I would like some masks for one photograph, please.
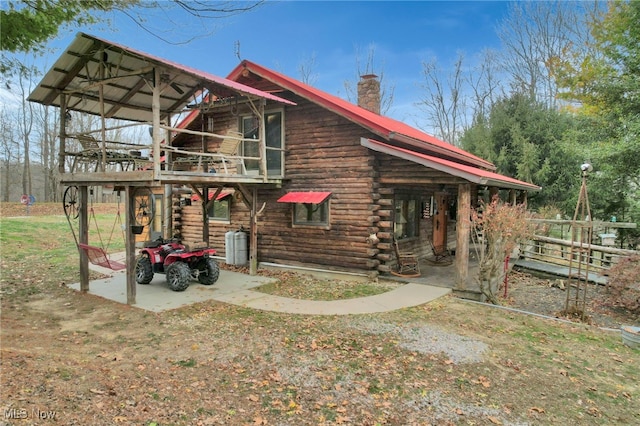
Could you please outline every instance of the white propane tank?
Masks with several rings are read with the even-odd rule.
[[[231,265],[235,265],[235,241],[234,237],[236,233],[235,231],[229,231],[225,233],[225,260],[226,264]]]
[[[234,236],[235,254],[235,261],[234,265],[241,266],[246,264],[248,260],[247,237],[246,233],[242,231],[237,231]]]

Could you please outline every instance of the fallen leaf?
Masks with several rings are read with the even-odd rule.
[[[535,413],[539,413],[544,414],[545,412],[546,411],[542,408],[538,407],[531,407],[529,410],[529,414]]]
[[[493,416],[488,416],[488,420],[489,419],[491,423],[499,425],[503,424],[500,421],[500,420]]]

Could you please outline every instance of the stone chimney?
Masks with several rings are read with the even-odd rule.
[[[380,96],[380,82],[377,75],[371,74],[360,76],[360,80],[357,85],[358,105],[359,106],[377,114],[380,114],[380,105],[381,101]]]

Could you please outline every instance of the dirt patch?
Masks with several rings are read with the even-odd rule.
[[[568,280],[561,278],[541,278],[527,273],[514,271],[509,276],[506,298],[502,292],[504,305],[528,312],[576,322],[585,322],[595,326],[619,330],[622,325],[640,324],[640,317],[627,311],[606,306],[601,302],[606,291],[605,287],[601,285],[588,285],[586,297],[586,316],[584,320],[573,317],[569,317],[563,313],[566,305]],[[569,296],[575,296],[574,292]]]

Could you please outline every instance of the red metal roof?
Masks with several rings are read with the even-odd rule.
[[[495,170],[495,165],[483,159],[399,121],[372,112],[333,95],[327,93],[282,74],[244,59],[226,78],[241,81],[243,74],[247,70],[288,90],[302,97],[310,100],[366,128],[390,141],[395,141],[414,146],[419,149],[428,150],[439,156],[444,156],[455,161],[460,161],[491,170]]]
[[[319,204],[325,201],[331,194],[331,192],[290,192],[278,199],[277,202],[296,203],[315,204]]]
[[[221,191],[216,198],[216,202],[223,199],[229,196],[234,192],[231,191]],[[194,194],[190,197],[192,201],[196,201],[200,200],[200,198],[198,194]],[[215,192],[210,190],[208,194],[208,200],[212,199]]]
[[[364,146],[375,151],[384,153],[429,167],[469,181],[478,184],[498,187],[532,191],[539,191],[541,187],[493,172],[479,168],[432,156],[406,149],[394,146],[378,141],[371,139],[362,138],[360,143]]]

